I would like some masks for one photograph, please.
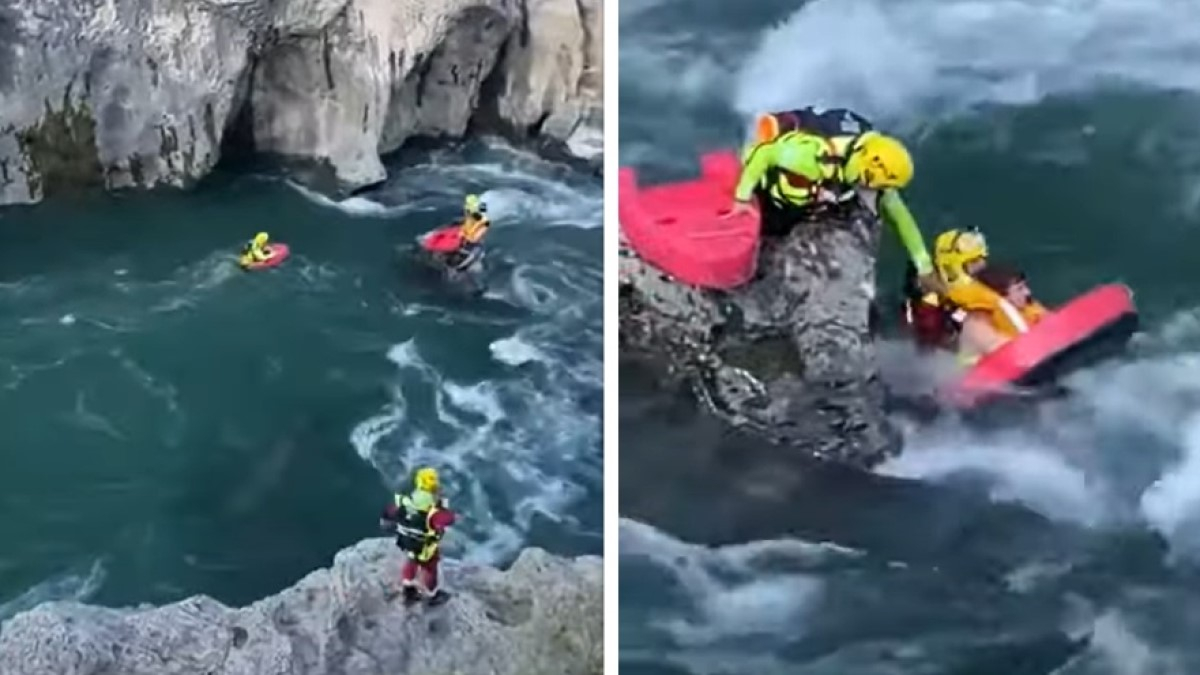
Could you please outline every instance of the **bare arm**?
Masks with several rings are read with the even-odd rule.
[[[971,349],[981,354],[986,354],[1001,346],[1007,341],[1006,337],[997,331],[992,325],[986,314],[978,312],[969,312],[963,323],[960,339],[964,340]]]

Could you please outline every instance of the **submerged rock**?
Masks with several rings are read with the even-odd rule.
[[[313,572],[288,590],[237,610],[200,595],[160,608],[110,609],[69,602],[47,603],[13,618],[0,630],[0,672],[27,675],[382,675],[510,674],[515,675],[590,675],[602,672],[603,636],[602,563],[598,557],[559,558],[538,549],[526,549],[508,571],[458,565],[446,567],[446,587],[455,594],[445,605],[406,607],[396,591],[401,554],[390,539],[371,539],[339,552],[331,568]]]
[[[878,219],[865,214],[841,219],[825,219],[799,225],[783,238],[763,238],[756,277],[745,286],[723,293],[679,284],[625,248],[621,252],[619,318],[622,350],[665,365],[668,372],[691,381],[694,391],[711,410],[739,427],[749,428],[778,443],[795,446],[814,457],[864,465],[873,464],[898,447],[898,436],[883,412],[884,393],[871,336],[870,316],[875,286],[875,256],[879,235]]]
[[[330,170],[339,188],[349,190],[381,181],[385,176],[380,157],[416,137],[460,137],[470,129],[498,132],[551,145],[599,169],[602,95],[602,0],[117,0],[77,2],[62,0],[0,0],[0,203],[34,202],[63,190],[95,186],[111,188],[183,185],[210,172],[225,150],[250,150],[318,164]]]

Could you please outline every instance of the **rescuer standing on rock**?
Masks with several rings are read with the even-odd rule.
[[[434,468],[424,467],[416,472],[413,491],[408,494],[396,494],[393,503],[386,507],[381,517],[381,526],[397,533],[396,545],[406,552],[407,558],[402,569],[402,587],[406,605],[421,599],[423,585],[425,598],[432,605],[439,605],[450,597],[438,587],[438,567],[440,559],[440,544],[447,528],[454,524],[456,516],[448,507],[447,501],[440,496],[439,476]]]

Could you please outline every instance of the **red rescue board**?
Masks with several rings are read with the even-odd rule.
[[[948,393],[951,402],[959,407],[972,407],[1002,392],[1022,385],[1041,368],[1069,350],[1083,345],[1101,333],[1126,322],[1131,326],[1122,340],[1127,341],[1132,334],[1137,316],[1132,291],[1122,284],[1111,284],[1098,287],[1048,314],[1028,331],[980,359]]]
[[[420,245],[428,251],[439,253],[447,253],[455,251],[459,248],[461,239],[460,234],[460,227],[457,225],[450,225],[430,232],[424,235],[420,239]]]
[[[749,213],[729,218],[740,166],[735,154],[728,152],[714,152],[701,157],[701,175],[698,179],[647,187],[639,187],[636,171],[628,167],[620,169],[618,207],[621,230],[629,246],[639,257],[682,283],[705,288],[727,290],[747,283],[755,274],[760,238],[760,216],[756,207]]]
[[[290,254],[290,249],[288,245],[284,243],[274,243],[267,246],[269,253],[269,257],[261,261],[253,261],[244,263],[243,268],[250,270],[256,270],[274,267],[282,263]]]

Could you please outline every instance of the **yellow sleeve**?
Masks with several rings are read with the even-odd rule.
[[[918,225],[916,221],[897,190],[893,189],[887,189],[881,192],[879,200],[880,209],[883,215],[893,226],[912,263],[920,276],[933,272],[933,265]]]
[[[997,305],[998,296],[994,291],[976,280],[973,279],[964,283],[951,285],[945,294],[947,299],[959,308],[969,311],[992,312]]]
[[[735,201],[748,202],[751,198],[755,188],[767,172],[777,161],[777,146],[774,142],[761,144],[752,149],[749,156],[744,162],[739,180],[735,189]]]

